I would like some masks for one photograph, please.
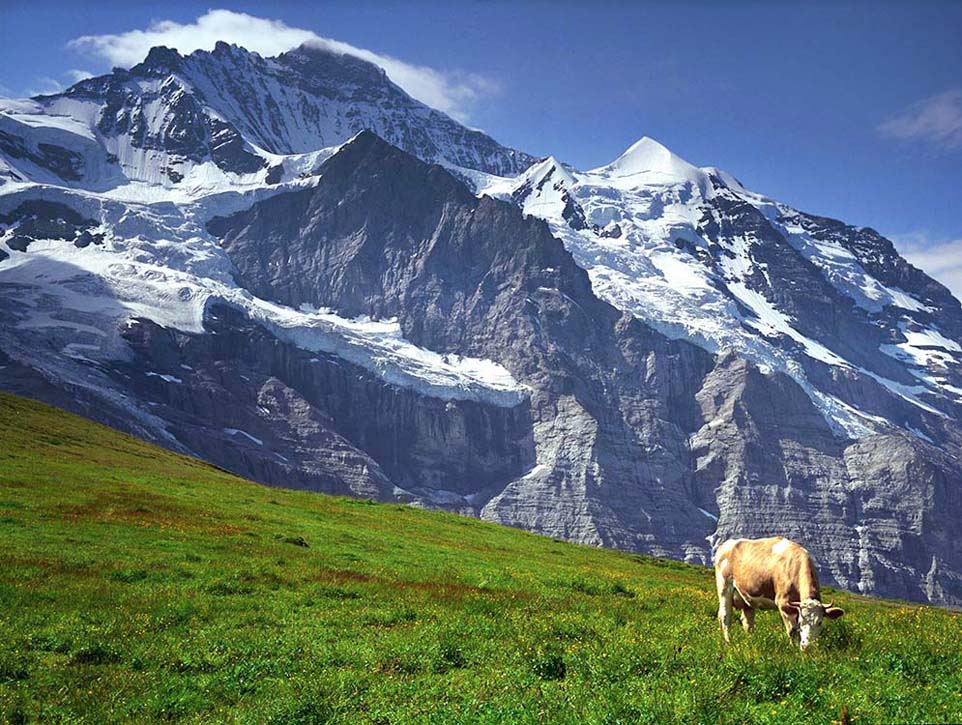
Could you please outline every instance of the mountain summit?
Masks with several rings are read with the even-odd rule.
[[[0,104],[0,388],[48,401],[266,483],[442,508],[567,539],[708,563],[713,543],[732,536],[784,535],[806,542],[828,580],[855,591],[959,605],[962,600],[962,337],[962,307],[947,289],[907,263],[878,232],[807,213],[749,190],[724,171],[690,164],[647,137],[610,164],[587,172],[511,149],[412,99],[371,63],[309,44],[270,59],[220,42],[213,51],[184,54],[157,47],[136,67],[83,81],[60,94]]]
[[[483,133],[465,128],[444,114],[416,101],[390,80],[382,69],[367,61],[310,43],[270,59],[221,41],[212,52],[198,50],[185,56],[170,48],[154,47],[141,64],[80,82],[61,94],[36,97],[32,103],[8,104],[2,108],[3,152],[19,162],[6,175],[102,190],[131,182],[191,186],[193,182],[209,183],[212,174],[228,183],[267,183],[281,179],[288,167],[294,175],[310,170],[318,151],[339,145],[363,130],[370,130],[408,152],[432,162],[502,175],[519,173],[536,160],[531,156],[499,145]],[[69,118],[70,123],[50,124],[53,117]],[[280,158],[307,155],[299,167],[295,158]]]
[[[633,144],[613,162],[589,173],[615,178],[624,178],[642,174],[650,174],[661,175],[672,180],[700,180],[703,175],[699,169],[673,153],[663,145],[653,139],[645,136]]]

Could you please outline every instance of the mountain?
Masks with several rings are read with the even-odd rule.
[[[730,536],[787,535],[805,542],[822,564],[823,578],[855,591],[962,605],[962,425],[962,310],[949,291],[906,262],[877,232],[814,216],[749,191],[726,171],[695,167],[646,137],[605,167],[585,172],[506,148],[409,98],[372,64],[309,46],[269,59],[221,43],[212,53],[154,49],[140,66],[81,82],[61,95],[4,103],[0,118],[3,183],[0,190],[0,355],[2,388],[51,402],[265,483],[442,508],[571,540],[707,563],[714,543]]]
[[[78,83],[63,93],[5,105],[0,113],[0,148],[9,163],[0,172],[15,180],[32,180],[105,192],[135,181],[163,187],[177,186],[209,189],[215,183],[268,184],[311,170],[318,151],[339,145],[363,130],[370,130],[403,149],[427,161],[505,175],[519,173],[536,160],[531,156],[499,145],[483,133],[465,127],[406,95],[377,65],[308,44],[270,59],[221,42],[211,52],[197,51],[185,57],[170,48],[155,47],[141,64]]]
[[[511,195],[527,213],[543,217],[589,274],[598,295],[672,337],[688,338],[713,351],[732,349],[768,369],[785,372],[801,384],[839,433],[855,438],[893,423],[924,438],[941,439],[953,429],[943,423],[960,418],[962,393],[959,340],[962,335],[962,307],[948,290],[901,259],[890,242],[870,229],[860,229],[802,212],[747,190],[736,180],[718,169],[698,169],[646,137],[606,167],[575,174],[554,162],[550,168],[535,167],[514,182]],[[484,180],[494,188],[506,180]]]

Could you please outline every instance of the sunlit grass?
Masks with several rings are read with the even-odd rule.
[[[791,648],[776,616],[761,614],[753,636],[735,630],[733,647],[724,648],[717,633],[712,577],[702,568],[573,545],[448,514],[265,488],[43,406],[0,394],[0,720],[318,722],[832,722],[844,712],[855,722],[962,722],[962,619],[950,612],[831,593],[847,612],[805,656]]]

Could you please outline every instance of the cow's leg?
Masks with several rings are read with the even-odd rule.
[[[747,605],[739,611],[743,628],[746,632],[750,632],[753,630],[755,621],[755,609]]]
[[[783,621],[787,634],[794,644],[799,640],[798,628],[798,610],[790,605],[786,600],[777,602],[778,609]]]
[[[798,637],[798,631],[795,618],[782,612],[782,618],[787,634],[793,643],[797,643]]]
[[[733,578],[730,573],[726,571],[728,562],[723,560],[716,569],[716,586],[719,602],[718,619],[725,642],[730,644],[730,629],[734,587],[733,582]]]

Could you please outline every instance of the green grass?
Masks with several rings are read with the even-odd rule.
[[[751,637],[737,630],[730,649],[719,643],[712,578],[706,569],[566,543],[443,513],[262,487],[43,405],[0,394],[0,720],[321,722],[831,722],[846,713],[856,722],[962,722],[962,619],[951,612],[832,593],[847,612],[805,656],[791,648],[774,613],[762,613]]]

